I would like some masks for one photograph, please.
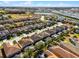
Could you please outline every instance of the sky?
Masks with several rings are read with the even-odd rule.
[[[79,1],[0,1],[0,7],[79,7]]]

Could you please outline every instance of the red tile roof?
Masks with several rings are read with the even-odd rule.
[[[66,58],[77,58],[77,56],[72,53],[71,53],[66,50],[65,50],[62,48],[58,46],[54,46],[56,47],[50,47],[49,50],[59,57]]]
[[[78,56],[79,56],[79,46],[74,46],[73,44],[69,43],[62,43],[60,46],[66,50]]]
[[[27,37],[23,37],[20,41],[18,41],[20,45],[24,47],[25,46],[33,43],[34,42],[30,39],[32,38]]]
[[[10,45],[10,43],[3,43],[3,48],[6,55],[8,57],[11,55],[15,54],[16,52],[20,51],[20,47],[16,44],[14,45]]]
[[[49,57],[46,58],[58,58],[55,54],[48,50],[47,49],[44,53]]]

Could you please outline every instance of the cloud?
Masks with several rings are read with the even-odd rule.
[[[32,2],[30,1],[0,1],[0,6],[31,6],[32,4]]]
[[[74,4],[70,3],[60,2],[60,3],[56,5],[55,3],[56,8],[57,7],[79,7],[79,4]]]
[[[63,7],[68,7],[68,6],[72,7],[72,4],[70,4],[61,2],[57,5]]]
[[[52,0],[51,2],[47,1],[48,2],[44,1],[38,1],[40,2],[36,1],[0,1],[0,6],[21,6],[22,7],[23,6],[28,7],[32,6],[30,7],[78,7],[79,5],[79,4],[72,4],[72,1],[71,3],[69,2],[70,3],[65,3],[65,1],[59,1],[61,2],[55,1],[55,4]]]
[[[79,4],[75,4],[75,5],[71,3],[71,4],[63,2],[58,2],[60,3],[50,4],[49,5],[49,6],[56,7],[75,7],[79,6]]]
[[[27,2],[22,3],[25,5],[31,5],[33,3],[31,1],[27,1]]]

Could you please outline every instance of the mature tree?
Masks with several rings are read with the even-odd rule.
[[[42,40],[40,41],[35,44],[35,48],[38,50],[42,50],[45,46],[45,42],[43,42]]]
[[[34,57],[34,50],[35,50],[34,46],[31,46],[27,48],[24,53],[23,57],[25,58],[29,58]]]
[[[9,40],[14,36],[12,34],[8,34],[7,36],[7,40]]]
[[[76,45],[76,43],[73,39],[69,39],[70,42],[74,45]]]
[[[52,38],[49,37],[45,39],[45,42],[46,48],[49,47],[49,44],[50,46],[53,41]]]
[[[17,36],[19,36],[23,34],[23,32],[19,31],[17,32]]]

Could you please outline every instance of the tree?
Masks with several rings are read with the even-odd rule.
[[[15,39],[13,42],[13,44],[16,44],[17,43]]]
[[[54,41],[60,42],[61,41],[59,36],[55,38],[57,39]]]
[[[52,38],[48,37],[49,38],[45,39],[45,41],[46,49],[50,44],[51,46],[52,40],[53,42]]]
[[[9,40],[13,37],[12,34],[8,34],[10,35],[7,35],[7,40]]]
[[[69,32],[68,30],[64,30],[60,35],[61,36],[67,36]]]
[[[0,37],[0,41],[2,41],[3,40],[1,34]]]
[[[35,45],[36,50],[42,50],[45,46],[45,41],[44,43],[41,39],[41,41],[37,42]]]
[[[35,44],[35,49],[36,49],[34,53],[34,57],[38,57],[43,53],[45,46],[45,42],[41,40],[42,41],[40,41]]]
[[[64,36],[59,36],[61,41],[64,41],[65,37],[64,39]]]
[[[12,18],[11,15],[8,15],[8,18],[11,19]]]
[[[24,32],[19,31],[18,33],[17,31],[17,36],[19,36]]]
[[[35,50],[34,46],[31,46],[27,48],[24,53],[23,57],[25,58],[29,58],[34,57],[34,50]]]
[[[57,43],[59,42],[55,41],[58,39],[56,37],[52,37],[52,45],[59,45]]]
[[[70,42],[74,45],[76,45],[76,43],[73,39],[69,39]]]
[[[15,25],[10,25],[10,29],[16,28],[15,27]]]

